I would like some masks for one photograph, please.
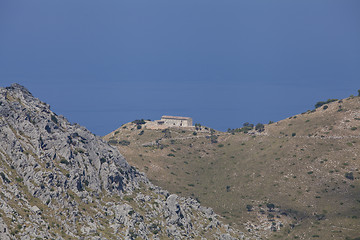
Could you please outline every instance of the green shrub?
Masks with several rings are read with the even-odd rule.
[[[55,115],[51,115],[51,120],[56,124],[58,124],[58,120]]]
[[[61,165],[62,164],[68,165],[71,163],[69,161],[63,158],[60,160]]]
[[[211,143],[217,143],[218,141],[217,140],[218,136],[212,134],[210,137]]]
[[[320,101],[315,104],[315,108],[318,108],[326,104],[333,102],[338,101],[338,99],[329,99],[326,101]]]
[[[5,183],[10,183],[10,181],[3,172],[0,172],[0,175]]]
[[[196,130],[195,132],[194,130],[193,135],[196,136],[197,134]]]
[[[16,180],[16,181],[20,183],[23,182],[23,178],[19,177],[18,177],[14,179]]]
[[[246,204],[247,211],[250,211],[248,212],[252,211],[253,207],[252,205],[248,204],[247,206]]]
[[[267,203],[267,205],[266,205],[270,212],[271,211],[272,211],[273,208],[274,210],[275,206],[275,205],[271,203]]]
[[[260,123],[259,123],[255,126],[255,130],[259,132],[265,131],[264,130],[264,124]]]
[[[225,146],[223,144],[219,144],[218,147],[220,147],[220,148]]]
[[[245,122],[243,125],[243,127],[250,127],[252,129],[254,126],[255,125],[248,122]]]
[[[352,127],[351,130],[353,131],[357,130],[357,127]]]
[[[138,125],[145,124],[146,123],[144,119],[140,119],[139,121],[138,119],[131,122]]]
[[[349,173],[345,173],[345,177],[350,180],[354,180],[353,172],[347,172]]]
[[[114,139],[110,140],[107,142],[112,145],[114,145],[118,144],[118,141]]]
[[[101,165],[102,164],[106,162],[106,158],[102,157],[103,158],[100,158]]]
[[[130,141],[124,140],[122,140],[117,143],[124,146],[126,146],[130,145]]]
[[[171,153],[170,152],[167,156],[171,157],[175,157],[175,155]]]

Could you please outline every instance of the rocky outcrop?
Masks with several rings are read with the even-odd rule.
[[[221,223],[211,209],[200,206],[195,200],[172,195],[149,182],[145,176],[127,163],[123,156],[114,148],[81,126],[69,123],[63,116],[59,116],[50,110],[50,106],[33,97],[28,90],[16,83],[9,87],[0,89],[0,233],[0,239],[70,239],[161,239],[165,237],[175,239],[205,238],[210,239],[236,239],[243,238],[242,234]]]

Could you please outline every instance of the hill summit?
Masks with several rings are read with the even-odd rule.
[[[253,125],[248,123],[226,132],[220,132],[196,123],[195,129],[172,128],[162,129],[149,129],[146,124],[139,124],[135,121],[123,125],[103,138],[118,148],[132,165],[145,172],[151,181],[158,185],[184,197],[191,196],[199,200],[203,205],[211,207],[225,218],[226,222],[243,230],[262,238],[287,239],[359,239],[360,194],[360,98],[352,96],[343,100],[333,99],[316,103],[316,108],[274,123]]]

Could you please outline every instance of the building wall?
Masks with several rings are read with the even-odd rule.
[[[175,119],[169,119],[163,118],[162,121],[164,121],[164,124],[169,126],[186,127],[192,126],[192,120],[190,119],[185,120]]]

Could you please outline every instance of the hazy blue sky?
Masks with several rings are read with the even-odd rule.
[[[360,0],[303,0],[299,1],[279,0],[218,0],[105,0],[0,0],[0,86],[7,86],[14,82],[24,85],[37,97],[50,104],[56,113],[64,115],[72,122],[77,122],[99,135],[103,135],[115,129],[124,123],[140,118],[158,119],[163,115],[180,115],[193,117],[194,121],[221,130],[240,127],[245,121],[266,123],[270,120],[276,121],[313,108],[315,102],[332,98],[344,98],[356,93],[360,86]]]

